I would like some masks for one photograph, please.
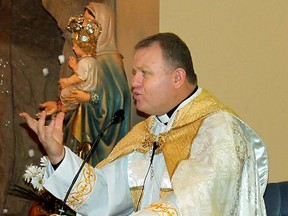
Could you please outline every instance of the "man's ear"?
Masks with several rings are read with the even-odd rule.
[[[186,71],[182,68],[178,68],[174,70],[173,73],[174,84],[175,88],[180,88],[182,86],[186,79]]]

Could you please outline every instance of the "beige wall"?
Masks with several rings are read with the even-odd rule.
[[[122,1],[116,1],[117,27],[117,39],[118,47],[120,51],[124,57],[124,62],[126,73],[128,77],[128,82],[131,87],[132,71],[132,63],[133,51],[134,47],[138,41],[149,35],[154,34],[159,32],[159,0],[144,0],[145,4],[142,6],[138,6],[144,3],[140,0],[124,0]],[[143,117],[140,117],[136,112],[135,106],[133,102],[132,106],[131,117],[132,126],[141,120],[143,120]]]
[[[194,63],[199,79],[199,84],[221,98],[223,102],[233,107],[244,120],[251,125],[267,144],[270,158],[270,173],[269,182],[288,180],[288,96],[288,68],[287,64],[288,58],[288,1],[283,0],[275,1],[268,0],[238,1],[223,0],[219,1],[206,1],[184,0],[177,1],[167,0],[160,0],[160,31],[171,31],[177,33],[186,41],[192,52]]]

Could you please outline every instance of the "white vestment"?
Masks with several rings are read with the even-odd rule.
[[[143,216],[164,215],[198,216],[209,215],[240,215],[244,216],[261,215],[266,215],[263,197],[268,177],[268,158],[265,145],[260,138],[250,127],[237,117],[227,112],[221,111],[212,114],[204,119],[194,139],[189,158],[180,162],[170,180],[163,153],[155,154],[152,166],[149,168],[152,149],[145,154],[135,151],[125,156],[121,157],[99,169],[86,165],[78,179],[68,199],[68,205],[80,214],[92,216],[125,215],[139,215]],[[67,148],[65,158],[55,172],[51,166],[46,170],[44,187],[57,197],[63,200],[74,176],[83,161]],[[181,103],[170,119],[166,115],[158,117],[154,116],[155,123],[149,132],[155,135],[170,130],[175,118],[175,113],[195,98],[203,91],[199,88],[196,93]],[[142,199],[139,203],[140,210],[135,213],[130,189],[143,186]],[[165,197],[161,198],[160,189],[171,191]]]

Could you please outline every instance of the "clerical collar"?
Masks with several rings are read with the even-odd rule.
[[[163,124],[167,124],[170,118],[173,114],[177,108],[178,108],[181,103],[190,97],[198,90],[198,86],[196,86],[196,88],[183,100],[176,106],[168,112],[165,114],[160,116],[156,116],[160,122],[165,123]]]

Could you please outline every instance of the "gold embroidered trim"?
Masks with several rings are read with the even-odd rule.
[[[137,208],[138,203],[141,204],[142,200],[138,200],[143,198],[141,196],[142,189],[143,191],[143,186],[134,186],[136,187],[131,187],[130,190],[132,200],[134,209],[134,211],[138,211],[139,209]],[[172,192],[173,192],[173,189],[171,188],[160,188],[160,199],[164,198],[166,196]],[[138,206],[139,207],[140,205]]]
[[[138,211],[137,207],[138,203],[141,203],[141,200],[139,200],[141,195],[142,189],[143,191],[143,186],[138,186],[134,187],[131,187],[130,190],[132,200],[134,209],[134,211]]]
[[[92,167],[87,164],[84,167],[80,177],[80,179],[77,183],[73,188],[68,198],[67,203],[68,206],[75,210],[79,208],[88,198],[92,192],[94,187],[95,187],[97,177],[96,173]]]
[[[208,116],[220,110],[235,114],[230,108],[219,102],[220,101],[207,91],[203,89],[201,94],[182,108],[177,111],[175,119],[171,128],[168,132],[160,134],[157,142],[160,147],[156,150],[156,154],[162,152],[163,152],[167,168],[170,177],[171,179],[179,163],[183,160],[188,159],[190,155],[192,142],[198,132],[203,120]],[[150,150],[156,138],[154,135],[150,134],[151,128],[155,125],[155,121],[152,116],[136,125],[116,146],[107,158],[97,165],[99,168],[106,164],[126,155],[134,151],[145,153]]]
[[[149,207],[145,208],[146,209],[155,213],[158,215],[163,216],[178,216],[177,209],[167,201],[160,201],[162,202],[157,202],[150,205]]]
[[[81,132],[82,128],[82,104],[81,102],[78,108],[75,113],[76,114],[72,116],[73,120],[72,127],[71,132],[72,130],[72,135],[79,141],[77,142],[82,142],[82,130]]]
[[[161,188],[160,191],[160,199],[162,199],[174,191],[173,190],[172,188]]]

